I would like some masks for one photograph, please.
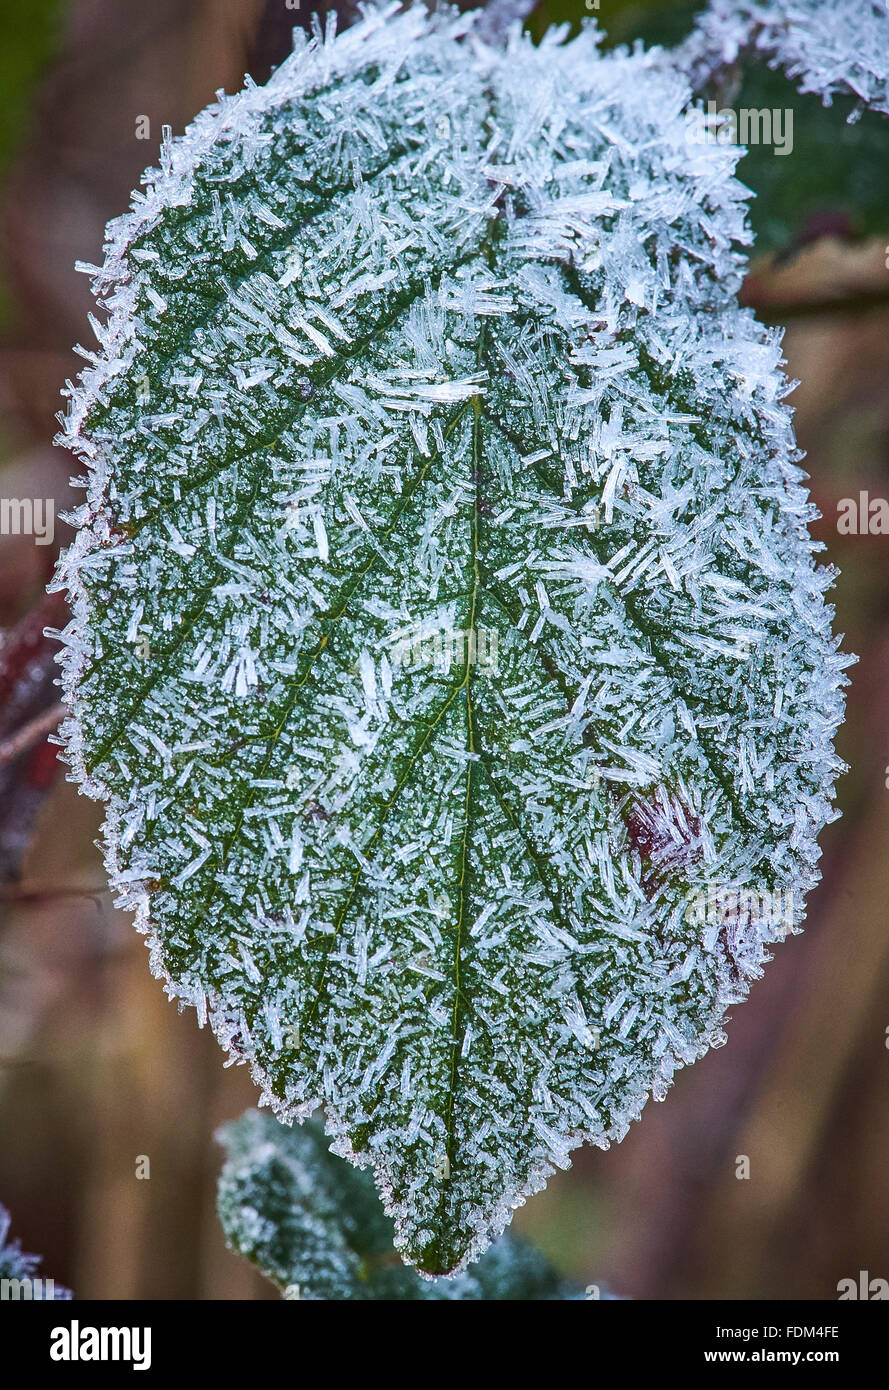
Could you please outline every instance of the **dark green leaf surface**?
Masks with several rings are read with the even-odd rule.
[[[271,81],[205,111],[182,141],[171,142],[135,211],[113,226],[97,286],[111,313],[96,360],[74,392],[64,437],[88,462],[88,500],[59,577],[75,601],[65,660],[68,757],[85,790],[106,800],[107,865],[120,898],[149,937],[154,968],[252,1071],[279,1115],[301,1118],[322,1104],[337,1151],[373,1169],[403,1254],[433,1274],[472,1260],[578,1143],[619,1140],[650,1094],[663,1098],[675,1071],[723,1040],[722,1020],[803,913],[803,895],[817,877],[817,831],[830,816],[842,666],[806,528],[810,514],[783,394],[779,339],[736,306],[748,234],[732,151],[688,146],[683,81],[645,54],[598,56],[596,36],[495,51],[463,37],[471,18],[376,13],[331,44],[299,50]]]

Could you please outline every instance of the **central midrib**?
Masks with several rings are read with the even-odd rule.
[[[463,936],[467,909],[469,860],[473,815],[473,785],[477,753],[472,696],[473,646],[477,650],[476,618],[479,588],[479,523],[480,483],[482,451],[480,398],[476,395],[473,399],[472,464],[473,488],[470,535],[472,585],[465,651],[466,665],[462,685],[465,700],[467,762],[464,807],[464,820],[458,884],[458,910],[455,928],[454,957],[454,999],[452,1011],[451,1054],[445,1124],[447,1161],[452,1168],[456,1163],[455,1140],[455,1114],[457,1074],[463,1039],[462,1021],[463,1017],[461,975]],[[483,328],[479,339],[485,338]]]

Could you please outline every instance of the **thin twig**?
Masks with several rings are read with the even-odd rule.
[[[0,744],[0,767],[5,766],[42,741],[54,730],[65,713],[65,706],[59,702],[30,721]]]
[[[99,899],[110,890],[106,887],[66,887],[52,888],[36,883],[25,882],[0,886],[0,902],[38,902],[65,897],[76,897],[93,900],[100,907]]]
[[[780,326],[790,321],[824,316],[853,317],[863,315],[878,310],[884,310],[889,304],[889,291],[865,291],[842,297],[781,302],[775,301],[771,303],[743,296],[741,301],[744,306],[753,309],[759,321],[767,326]]]

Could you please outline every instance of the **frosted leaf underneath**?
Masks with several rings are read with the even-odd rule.
[[[358,1172],[329,1153],[322,1127],[313,1120],[296,1129],[281,1125],[271,1115],[250,1111],[222,1128],[217,1136],[228,1154],[219,1179],[217,1205],[228,1246],[248,1259],[291,1301],[431,1301],[575,1300],[579,1295],[531,1245],[504,1234],[469,1272],[437,1279],[422,1278],[393,1257],[391,1222],[385,1217],[370,1175]]]

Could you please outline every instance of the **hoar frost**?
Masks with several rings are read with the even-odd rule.
[[[280,1118],[302,1118],[322,1104],[335,1151],[373,1169],[403,1255],[429,1274],[457,1270],[474,1257],[584,1139],[606,1147],[682,1067],[723,1041],[725,1007],[742,999],[786,927],[761,913],[723,927],[688,914],[689,900],[730,890],[800,902],[817,877],[816,835],[831,813],[843,668],[823,595],[833,576],[813,563],[809,506],[786,407],[779,336],[736,305],[749,230],[730,148],[690,149],[685,137],[688,87],[656,54],[598,53],[596,31],[486,46],[468,16],[385,9],[334,40],[301,44],[265,86],[220,99],[164,150],[131,212],[113,224],[95,287],[109,314],[65,418],[64,441],[86,461],[88,497],[56,582],[71,593],[75,617],[63,636],[67,758],[83,790],[106,801],[107,866],[119,899],[149,938],[153,968],[252,1072]],[[393,662],[392,635],[417,630],[496,633],[496,671],[471,662]]]
[[[862,104],[889,115],[889,7],[884,0],[783,0],[759,3],[754,0],[711,0],[698,19],[692,35],[670,59],[685,68],[696,88],[720,69],[751,53],[765,59],[771,67],[781,67],[803,92],[818,94],[827,105],[837,93],[857,96]]]
[[[218,1212],[229,1247],[252,1261],[279,1289],[286,1299],[305,1301],[466,1301],[519,1300],[552,1301],[578,1298],[578,1291],[563,1282],[539,1251],[504,1234],[471,1269],[455,1277],[424,1279],[392,1257],[392,1228],[382,1210],[370,1175],[358,1172],[328,1152],[322,1128],[314,1120],[294,1129],[278,1124],[273,1117],[252,1110],[216,1134],[228,1153],[218,1184]]]

